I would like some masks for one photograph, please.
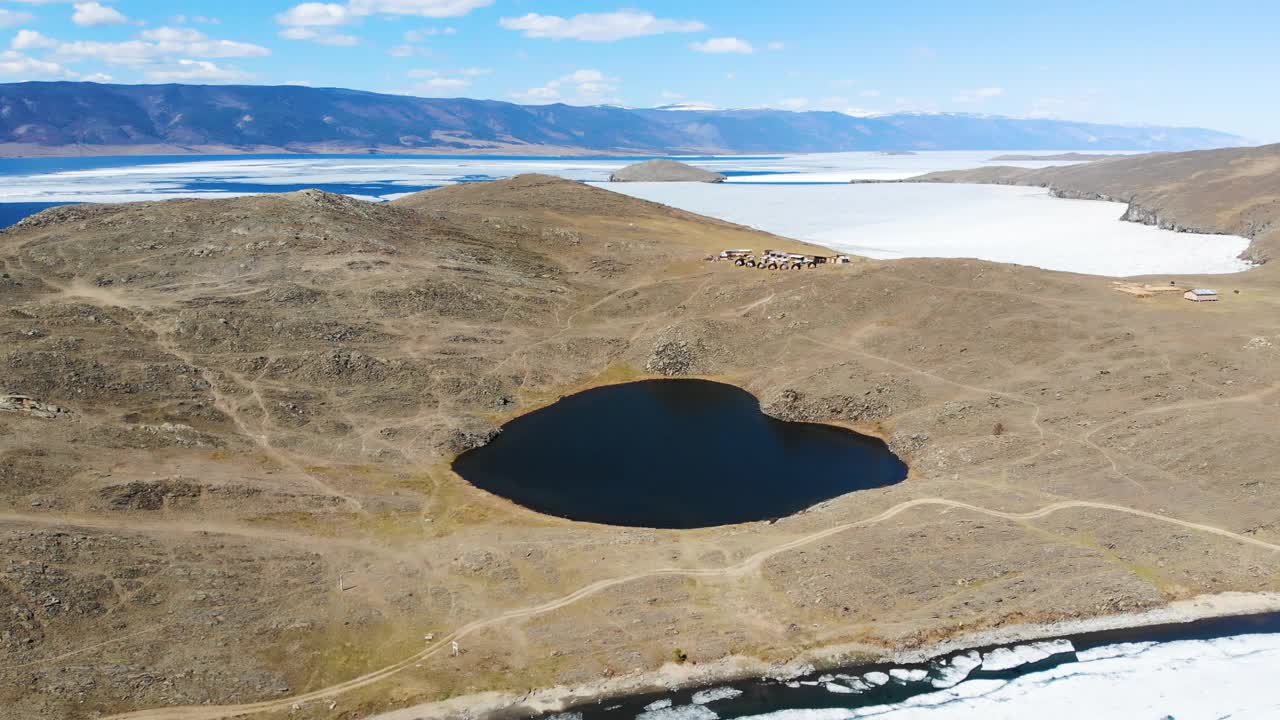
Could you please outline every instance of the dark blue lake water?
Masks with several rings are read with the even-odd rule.
[[[788,515],[846,493],[893,484],[904,480],[908,469],[881,440],[829,425],[784,422],[762,414],[755,396],[731,385],[683,379],[645,381],[591,389],[511,421],[489,445],[463,453],[454,463],[455,472],[477,486],[539,512],[570,519],[616,525],[662,528],[695,528],[763,520]]]

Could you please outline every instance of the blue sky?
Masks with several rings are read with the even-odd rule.
[[[1266,1],[988,2],[809,0],[603,2],[592,0],[350,0],[331,2],[130,0],[0,0],[0,82],[40,79],[87,79],[107,82],[296,83],[432,96],[466,96],[532,103],[655,105],[684,102],[717,106],[839,110],[844,112],[955,111],[1110,122],[1205,126],[1239,133],[1258,141],[1280,141],[1280,54],[1277,49],[1280,3]]]

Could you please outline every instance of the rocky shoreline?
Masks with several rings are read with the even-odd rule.
[[[855,671],[864,666],[887,664],[916,664],[970,649],[1055,639],[1071,635],[1176,624],[1188,624],[1206,620],[1280,612],[1280,593],[1231,593],[1196,597],[1141,611],[1070,619],[1052,623],[1015,625],[968,633],[922,647],[885,652],[862,646],[838,646],[815,650],[787,663],[766,663],[754,658],[738,656],[700,665],[668,664],[657,671],[602,679],[579,686],[549,688],[522,694],[492,692],[458,697],[444,701],[428,703],[372,716],[369,720],[407,720],[448,719],[462,717],[503,720],[570,711],[576,707],[629,696],[683,690],[754,679],[788,680],[820,672]]]

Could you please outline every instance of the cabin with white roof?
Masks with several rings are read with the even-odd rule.
[[[1183,298],[1195,302],[1210,302],[1219,300],[1216,290],[1204,288],[1196,288],[1186,292]]]

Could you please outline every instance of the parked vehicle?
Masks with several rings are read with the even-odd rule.
[[[754,261],[754,257],[753,250],[749,249],[728,249],[723,251],[719,255],[719,259],[724,260],[732,260],[736,266],[742,266],[746,264],[749,259]]]

